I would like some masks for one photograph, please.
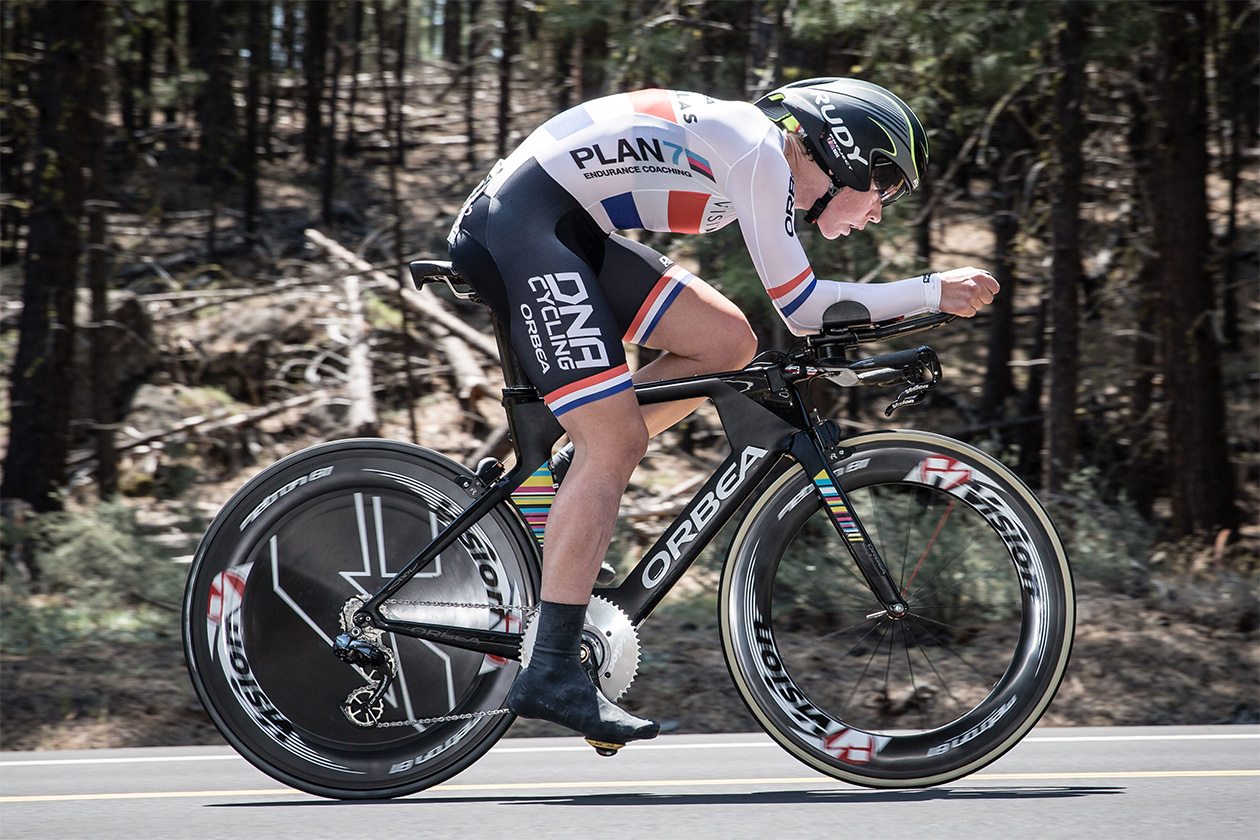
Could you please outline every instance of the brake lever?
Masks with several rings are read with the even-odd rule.
[[[942,375],[938,358],[930,347],[924,346],[916,349],[916,357],[913,368],[909,365],[905,370],[909,384],[885,410],[885,417],[890,417],[899,408],[918,405],[925,399],[927,392],[935,388],[940,382]],[[925,379],[925,375],[931,377]]]
[[[938,381],[932,381],[916,383],[903,390],[899,395],[884,411],[885,417],[891,417],[894,411],[902,407],[918,405],[925,399],[926,392],[936,387]]]

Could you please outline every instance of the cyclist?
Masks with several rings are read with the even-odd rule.
[[[614,231],[634,229],[706,234],[738,219],[752,261],[779,314],[797,336],[818,330],[824,309],[843,298],[862,302],[876,321],[933,309],[970,317],[996,295],[999,286],[988,273],[970,266],[891,283],[855,284],[815,278],[796,234],[796,208],[830,240],[880,221],[883,208],[920,186],[929,146],[921,122],[901,99],[879,86],[855,79],[823,78],[782,86],[754,104],[718,100],[693,92],[644,90],[599,98],[560,113],[535,130],[510,157],[498,162],[466,202],[449,235],[451,261],[506,326],[527,374],[565,429],[573,447],[572,462],[552,504],[546,530],[538,627],[531,659],[509,692],[508,707],[518,715],[553,721],[610,746],[656,736],[660,725],[622,710],[598,692],[578,661],[585,611],[611,537],[620,499],[651,437],[694,411],[699,401],[639,406],[630,384],[737,369],[751,361],[758,344],[743,313],[719,292],[663,255]],[[621,342],[664,351],[631,375]]]

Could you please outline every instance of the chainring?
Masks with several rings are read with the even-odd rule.
[[[640,659],[638,635],[629,618],[619,607],[599,596],[592,596],[587,608],[583,633],[583,654],[592,660],[584,663],[598,688],[609,699],[615,701],[625,694],[635,678]],[[522,665],[528,667],[537,633],[537,615],[530,617],[522,643]]]

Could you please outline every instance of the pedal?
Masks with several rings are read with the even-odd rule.
[[[599,755],[608,757],[616,755],[618,751],[626,745],[620,744],[593,740],[588,738],[586,741],[593,746]]]

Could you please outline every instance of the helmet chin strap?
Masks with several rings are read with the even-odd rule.
[[[806,214],[805,219],[808,224],[815,224],[830,202],[840,190],[840,186],[832,180],[826,193],[814,202]],[[804,142],[803,136],[800,147],[804,152],[806,157],[831,177],[825,166],[821,163],[819,158],[815,155],[808,142]]]
[[[806,222],[810,224],[815,224],[826,208],[834,196],[839,193],[839,189],[834,183],[829,186],[828,190],[823,196],[816,200],[807,212],[805,218]]]

